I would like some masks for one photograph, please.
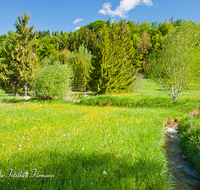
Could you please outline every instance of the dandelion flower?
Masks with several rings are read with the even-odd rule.
[[[106,171],[103,171],[104,176],[106,173]]]

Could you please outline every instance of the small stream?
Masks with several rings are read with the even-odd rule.
[[[172,174],[175,178],[175,188],[179,190],[200,190],[200,175],[196,173],[196,172],[192,167],[191,163],[188,160],[186,156],[185,157],[181,148],[178,144],[179,139],[179,135],[176,130],[178,128],[178,124],[179,123],[175,122],[171,124],[170,124],[165,127],[165,134],[166,132],[165,139],[166,144],[164,147],[165,151],[166,149],[167,159],[170,165]]]

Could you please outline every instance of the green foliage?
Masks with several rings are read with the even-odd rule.
[[[37,50],[37,54],[40,59],[40,60],[46,58],[44,57],[49,57],[50,55],[53,56],[58,56],[58,50],[57,52],[55,44],[52,44],[51,37],[47,36],[43,38],[37,40],[39,47]]]
[[[90,50],[92,54],[95,50],[96,36],[96,35],[93,29],[92,30],[88,29],[88,27],[87,26],[83,26],[78,30],[73,33],[70,33],[69,38],[69,47],[70,51],[77,51],[82,44],[89,52]]]
[[[37,57],[34,51],[35,44],[34,44],[36,36],[32,36],[32,32],[35,26],[29,27],[27,27],[30,17],[28,13],[24,13],[21,17],[19,15],[15,21],[16,33],[12,32],[11,30],[9,33],[9,37],[8,41],[3,48],[3,59],[0,63],[0,80],[3,88],[6,89],[12,89],[14,90],[16,95],[18,95],[18,90],[24,86],[26,84],[30,86],[31,88],[34,77],[35,67],[37,64]]]
[[[73,89],[80,90],[86,90],[86,89],[88,82],[89,77],[89,73],[91,66],[91,60],[92,56],[90,52],[83,46],[83,45],[79,47],[78,51],[74,53],[75,54],[71,56],[70,61],[70,65],[73,69],[74,76],[73,79]]]
[[[144,31],[141,36],[138,40],[137,48],[139,51],[140,56],[141,54],[142,60],[142,67],[144,70],[146,66],[148,62],[149,57],[148,59],[148,57],[150,48],[153,46],[152,45],[150,41],[150,38],[147,32],[145,31]]]
[[[150,60],[153,51],[158,51],[162,48],[161,45],[163,38],[175,27],[179,27],[184,23],[182,19],[174,21],[173,18],[168,22],[159,23],[156,21],[151,23],[130,21],[127,22],[124,20],[118,23],[111,24],[110,20],[106,21],[97,20],[85,26],[83,26],[77,31],[68,33],[64,32],[53,31],[51,35],[49,30],[31,32],[35,26],[28,28],[27,25],[30,18],[29,14],[25,13],[23,16],[18,16],[15,22],[16,30],[16,34],[10,31],[8,36],[4,35],[0,36],[0,68],[1,72],[0,76],[2,85],[5,88],[11,88],[17,92],[26,82],[32,88],[34,77],[34,73],[40,65],[51,65],[58,60],[63,64],[69,63],[72,53],[71,64],[81,68],[76,70],[76,76],[79,76],[80,80],[76,80],[76,88],[87,88],[89,72],[91,77],[89,88],[96,92],[103,93],[123,91],[127,91],[130,87],[131,79],[124,79],[126,69],[129,68],[122,64],[132,64],[132,73],[128,72],[126,76],[133,76],[136,70],[143,72]],[[82,45],[93,55],[91,71],[89,71],[88,66],[84,66],[85,58],[81,58],[77,56],[78,48]],[[16,65],[20,63],[16,61],[19,57],[29,64],[19,69],[16,69]],[[25,49],[22,44],[21,48],[17,47],[25,41],[16,36],[23,34],[29,43]],[[102,32],[105,25],[107,28],[108,38],[107,40],[103,37]],[[195,80],[193,80],[193,90],[197,86],[195,81],[200,73],[199,69],[196,73]],[[120,80],[124,78],[122,81],[116,82],[118,76]],[[21,76],[17,75],[16,72],[22,72]],[[31,40],[37,37],[37,41]],[[102,50],[103,46],[108,49]],[[18,79],[22,82],[18,84]],[[123,84],[119,87],[120,82]],[[126,85],[124,81],[128,81]],[[12,87],[17,85],[20,87]],[[13,41],[18,41],[18,44]],[[82,81],[84,81],[80,84],[77,84]],[[112,70],[108,72],[105,70]],[[9,61],[13,59],[14,61]]]
[[[178,19],[174,21],[174,18],[172,16],[169,21],[170,21],[170,23],[175,27],[177,26],[181,26],[183,22],[183,19]]]
[[[127,25],[123,20],[118,23],[113,23],[112,28],[108,27],[106,23],[100,33],[99,42],[97,46],[92,62],[92,71],[90,75],[91,78],[89,82],[90,89],[98,94],[102,94],[114,92],[118,92],[127,91],[134,80],[134,76],[137,70],[134,67],[134,61],[133,61],[135,53],[131,39],[131,36]]]
[[[159,28],[153,27],[150,34],[151,38],[152,47],[153,47],[155,51],[159,51],[161,47],[160,48],[161,44],[161,43],[163,39],[162,34],[158,29]]]
[[[54,63],[55,62],[59,60],[59,52],[56,52],[56,54],[49,54],[51,55],[47,57],[47,56],[42,59],[41,62],[41,66],[53,65]]]
[[[173,29],[164,39],[161,46],[161,50],[154,54],[154,58],[149,69],[149,73],[151,77],[155,79],[156,82],[161,84],[164,88],[168,94],[173,100],[173,102],[176,102],[179,92],[184,89],[187,88],[191,81],[191,80],[195,80],[200,76],[196,76],[194,71],[199,71],[199,65],[198,67],[200,51],[199,44],[199,36],[200,26],[196,24],[188,22],[185,22],[180,26]]]
[[[150,26],[148,22],[142,22],[140,26],[140,33],[147,32],[149,35],[150,31]]]
[[[67,49],[63,49],[63,50],[59,52],[59,60],[62,64],[66,64],[70,62],[70,58],[72,53],[71,52],[71,51]]]
[[[86,26],[91,30],[93,30],[96,35],[98,36],[100,31],[101,31],[103,27],[106,22],[107,21],[97,20],[93,22],[92,22]]]
[[[37,97],[47,100],[58,99],[62,99],[66,97],[67,93],[69,93],[71,85],[72,72],[68,65],[62,65],[58,62],[55,62],[54,65],[49,65],[42,68],[38,70],[36,74],[35,85],[35,90]]]
[[[69,49],[69,33],[65,33],[67,32],[63,33],[60,37],[59,46],[59,50],[61,51],[65,49]]]
[[[160,30],[162,34],[162,36],[164,36],[168,34],[171,29],[173,29],[173,25],[169,23],[166,21],[164,23],[160,24],[161,25],[157,28]]]
[[[0,95],[4,94],[6,92],[4,90],[0,88]]]
[[[178,127],[179,134],[181,135],[179,143],[181,147],[182,147],[192,163],[194,164],[195,168],[199,173],[200,171],[200,164],[199,166],[200,160],[200,123],[199,125],[200,119],[200,115],[194,116],[191,115],[190,117],[186,116],[182,119],[181,120]]]

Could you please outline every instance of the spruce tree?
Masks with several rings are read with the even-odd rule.
[[[133,66],[133,61],[135,52],[134,51],[133,44],[131,40],[131,36],[129,32],[127,24],[122,20],[118,23],[114,23],[112,29],[111,37],[113,45],[112,44],[113,50],[112,59],[111,72],[112,72],[109,83],[109,92],[118,92],[127,91],[129,87],[133,82],[136,71]]]
[[[101,94],[117,92],[128,91],[129,87],[134,81],[134,76],[136,72],[134,65],[134,58],[135,50],[132,43],[131,36],[126,23],[122,20],[121,22],[117,23],[113,23],[112,28],[106,24],[104,24],[102,31],[101,30],[100,35],[98,47],[92,62],[92,68],[90,84],[90,88],[98,94]]]
[[[71,66],[72,66],[74,74],[73,85],[74,89],[79,90],[85,90],[87,86],[89,76],[89,72],[91,65],[91,60],[92,56],[90,52],[89,53],[86,47],[85,49],[83,45],[81,46],[80,46],[77,52],[75,51],[73,56],[71,56],[70,61]]]
[[[144,31],[141,36],[138,40],[137,48],[142,58],[142,68],[145,69],[145,67],[146,67],[148,63],[148,59],[149,51],[152,46],[151,41],[150,43],[150,38],[147,32],[145,31]]]
[[[21,15],[23,16],[18,16],[15,22],[16,31],[15,33],[11,31],[9,33],[9,40],[6,44],[4,48],[4,55],[5,55],[3,60],[0,64],[0,74],[1,72],[0,78],[1,82],[4,89],[10,89],[14,90],[14,93],[17,97],[19,89],[24,88],[22,87],[26,84],[30,86],[32,81],[33,81],[35,69],[34,64],[37,60],[37,56],[35,55],[33,51],[34,47],[34,41],[36,37],[35,35],[32,35],[35,26],[29,27],[27,27],[30,17],[28,13],[25,13]]]
[[[96,46],[93,59],[92,60],[92,66],[91,70],[90,77],[89,85],[91,90],[96,92],[98,94],[103,94],[107,93],[108,85],[110,74],[109,75],[111,65],[112,53],[113,49],[111,41],[109,31],[109,27],[108,29],[107,24],[104,24],[102,30],[99,35],[99,39],[98,40],[99,42]]]

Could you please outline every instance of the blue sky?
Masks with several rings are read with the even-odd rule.
[[[190,19],[194,21],[200,22],[200,0],[0,0],[0,35],[7,33],[10,29],[15,31],[14,22],[17,16],[25,12],[29,12],[31,16],[29,26],[35,25],[35,30],[42,30],[59,31],[63,30],[65,32],[75,31],[77,28],[98,20],[103,20],[114,19],[118,21],[122,19],[144,22],[150,22],[154,21],[163,22],[173,16],[175,20],[180,18],[186,20]]]

